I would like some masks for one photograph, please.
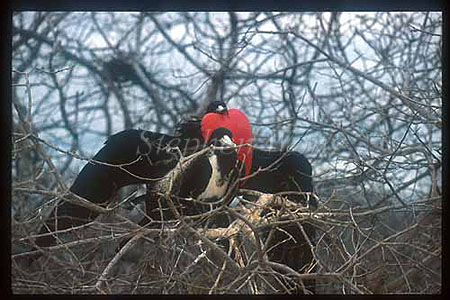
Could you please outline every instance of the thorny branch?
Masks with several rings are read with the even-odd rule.
[[[362,293],[440,293],[442,287],[441,202],[442,140],[442,14],[432,12],[326,13],[271,12],[231,13],[152,13],[18,12],[13,15],[12,182],[12,289],[18,293],[115,293],[250,294],[308,292],[304,282],[314,279],[317,293],[335,294]],[[255,147],[297,150],[313,164],[314,193],[286,192],[271,194],[255,191],[239,190],[242,199],[236,207],[220,207],[196,216],[181,216],[173,205],[172,212],[179,218],[161,221],[148,216],[142,206],[131,201],[138,192],[136,187],[125,188],[119,200],[103,207],[71,194],[67,189],[84,163],[102,164],[125,171],[133,161],[118,165],[96,161],[90,158],[108,135],[126,128],[140,128],[169,134],[181,117],[200,116],[208,102],[214,99],[224,100],[229,106],[243,110],[253,125]],[[31,249],[47,210],[58,201],[69,201],[101,213],[99,218],[87,224],[58,232],[63,237],[55,247]],[[298,270],[268,259],[270,253],[301,236],[307,251],[312,251],[313,262]],[[271,232],[291,226],[299,231],[296,237],[285,230],[286,239],[270,246]],[[209,151],[205,150],[193,156],[183,158],[166,183],[173,183],[185,164]],[[283,161],[282,157],[240,181],[271,173]],[[228,227],[212,227],[207,224],[222,213],[232,220]],[[318,200],[317,210],[293,202],[294,195]],[[170,205],[174,195],[161,194],[161,199]],[[143,217],[150,223],[143,227],[139,222]],[[32,262],[27,265],[18,261],[28,258]],[[314,228],[315,235],[309,235],[308,227]],[[34,254],[45,254],[33,261]]]

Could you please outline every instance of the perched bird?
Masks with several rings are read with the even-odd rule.
[[[193,197],[199,200],[210,202],[217,201],[225,195],[229,187],[231,182],[236,180],[237,176],[232,171],[237,170],[237,161],[238,157],[236,148],[226,150],[213,150],[211,154],[206,156],[202,156],[195,164],[183,173],[185,183],[181,185],[180,192],[180,197]],[[214,130],[209,137],[207,144],[219,147],[235,147],[236,145],[233,141],[233,133],[228,129],[221,127]]]
[[[74,193],[98,205],[106,206],[121,187],[144,183],[153,184],[175,167],[179,159],[179,155],[175,148],[190,150],[197,147],[197,145],[177,137],[141,130],[126,130],[110,136],[98,153],[81,170],[70,189]],[[87,208],[67,202],[62,202],[54,209],[41,230],[40,234],[54,231],[56,221],[59,230],[81,225],[96,218],[98,213]],[[51,235],[35,239],[38,246],[49,246],[55,241]]]
[[[216,128],[223,127],[228,129],[232,132],[234,143],[238,145],[247,145],[245,146],[241,146],[238,150],[238,160],[244,163],[245,176],[249,175],[252,167],[252,161],[253,149],[251,146],[253,138],[253,134],[250,122],[244,113],[237,109],[228,109],[225,103],[221,101],[213,101],[208,106],[205,114],[201,120],[201,132],[204,139],[208,140],[211,134]]]
[[[180,214],[190,216],[206,212],[211,209],[211,204],[219,205],[222,199],[230,190],[237,187],[236,183],[239,176],[239,169],[240,163],[237,158],[237,150],[232,138],[232,132],[225,128],[216,128],[208,139],[207,146],[223,147],[221,148],[212,148],[206,154],[193,159],[192,163],[187,162],[178,168],[175,168],[156,184],[149,188],[146,197],[146,209],[147,215],[155,219],[159,219],[160,215],[160,210],[164,210],[163,219],[168,220],[175,218],[173,213],[170,209],[167,201],[159,201],[160,198],[165,198],[169,186],[171,198],[176,208]]]
[[[238,157],[241,161],[245,160],[245,176],[250,174],[257,173],[257,175],[251,177],[245,181],[241,187],[267,193],[272,193],[294,191],[309,192],[313,192],[312,175],[312,168],[305,156],[296,151],[278,150],[264,150],[256,147],[244,146],[238,152]],[[208,134],[216,127],[221,126],[228,128],[233,132],[233,141],[239,145],[252,143],[253,138],[251,126],[246,116],[238,110],[234,109],[228,110],[226,104],[221,101],[213,101],[208,106],[205,114],[202,119],[194,118],[183,120],[178,124],[176,130],[181,136],[199,140],[203,144],[203,140],[208,138]],[[304,200],[303,197],[293,195],[297,202]],[[314,199],[311,199],[311,204],[315,206]],[[248,161],[245,157],[249,157]]]
[[[241,184],[240,188],[259,191],[264,193],[297,192],[301,193],[289,195],[289,199],[298,203],[308,206],[313,210],[317,207],[317,200],[313,197],[305,196],[302,192],[312,193],[314,191],[312,179],[312,169],[311,165],[305,156],[296,151],[278,150],[264,150],[253,146],[251,171],[248,179]],[[272,261],[284,264],[301,273],[312,267],[314,263],[314,259],[312,251],[303,233],[299,228],[298,223],[277,228],[269,243],[268,259]],[[200,121],[195,119],[190,119],[182,122],[178,125],[177,132],[188,132],[192,136],[200,136],[194,130],[201,131]],[[315,228],[310,223],[302,224],[303,228],[311,243],[314,244],[315,234]],[[224,104],[215,102],[211,104],[211,111],[215,110],[219,113],[224,113]],[[304,286],[311,292],[315,291],[315,280],[304,280]],[[244,198],[255,201],[255,197],[245,195]],[[303,293],[302,288],[297,288],[296,293]]]
[[[194,153],[205,146],[195,140],[172,136],[141,130],[125,130],[110,137],[105,143],[104,147],[86,164],[78,175],[70,189],[74,193],[98,205],[106,206],[121,187],[136,184],[146,184],[151,189],[159,185],[161,180],[171,171],[175,168],[180,159],[179,150],[183,155]],[[178,197],[198,197],[202,200],[209,201],[216,200],[222,197],[228,189],[230,179],[236,180],[236,175],[231,174],[235,167],[237,158],[236,150],[230,150],[221,152],[215,151],[211,154],[196,160],[194,164],[185,170],[179,185]],[[55,231],[56,222],[59,230],[81,225],[96,218],[98,213],[87,208],[67,202],[62,202],[52,213],[41,230],[41,234]],[[225,146],[234,146],[231,131],[225,128],[216,128],[208,140],[208,145]],[[54,243],[54,236],[44,236],[36,239],[36,244],[42,247],[48,246]]]
[[[251,125],[247,117],[240,111],[236,109],[228,109],[225,103],[221,101],[213,101],[207,106],[206,111],[202,118],[190,118],[179,123],[176,129],[176,133],[184,139],[194,143],[202,144],[213,139],[217,129],[226,130],[231,138],[233,143],[237,146],[237,163],[239,174],[233,173],[236,179],[250,173],[252,157],[252,147],[248,146],[241,146],[239,145],[251,144],[253,136]],[[146,199],[146,212],[148,216],[158,218],[158,214],[161,210],[165,210],[164,218],[171,219],[174,217],[168,208],[167,203],[148,200],[158,198],[152,195],[140,197]],[[177,201],[178,206],[183,210],[185,215],[193,215],[201,212],[205,212],[205,207],[200,207],[194,202],[178,198]],[[194,174],[190,176],[191,180],[197,180],[194,178],[199,177],[204,183],[204,178],[210,175],[206,172]],[[240,188],[238,184],[233,184],[234,189]],[[205,166],[202,171],[207,169]],[[188,188],[192,189],[193,185]],[[182,190],[181,194],[185,193]],[[222,221],[217,222],[222,223]]]
[[[148,193],[145,197],[147,214],[151,216],[159,216],[162,209],[169,212],[164,217],[173,218],[165,202],[162,208],[156,200],[155,194],[164,190],[163,185],[171,180],[169,174],[176,174],[174,183],[170,192],[174,196],[176,207],[184,215],[191,215],[203,212],[210,208],[191,199],[207,202],[215,202],[225,196],[235,184],[240,175],[251,175],[239,187],[267,193],[290,192],[313,192],[311,165],[305,157],[296,151],[268,151],[253,147],[240,145],[251,144],[253,137],[251,125],[246,116],[238,110],[232,109],[228,110],[225,103],[215,100],[207,108],[205,115],[201,118],[185,120],[178,125],[176,137],[143,130],[125,130],[110,137],[103,147],[81,171],[70,189],[74,193],[99,205],[107,205],[120,188],[132,184],[147,184]],[[312,254],[307,242],[296,223],[276,231],[270,243],[268,255],[270,260],[285,264],[297,271],[303,272],[313,260]],[[64,202],[58,206],[57,212],[58,230],[84,224],[99,214],[83,207]],[[207,146],[233,146],[233,144],[239,147],[224,154],[218,150],[210,150],[180,172],[175,169],[180,162],[180,153],[183,157],[197,152]],[[53,235],[36,239],[36,244],[40,246],[48,246],[54,243]],[[55,231],[55,216],[51,216],[40,233]],[[291,200],[307,204],[313,208],[317,205],[314,200],[306,203],[307,198],[300,195],[289,196]],[[310,224],[303,224],[304,229],[313,242],[315,230]],[[243,165],[244,174],[236,172]],[[306,283],[307,287],[313,290],[313,283]]]

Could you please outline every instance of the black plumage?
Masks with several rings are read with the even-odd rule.
[[[106,206],[121,187],[136,184],[146,183],[152,185],[174,168],[178,161],[179,157],[178,151],[170,147],[178,147],[188,153],[196,151],[198,147],[198,142],[191,140],[185,140],[181,138],[142,130],[126,130],[110,136],[100,151],[81,170],[70,189],[74,193],[98,205]],[[96,218],[98,213],[87,208],[67,202],[60,202],[57,208],[53,210],[40,232],[41,234],[54,231],[56,220],[60,230],[81,225]],[[54,243],[54,239],[51,235],[35,239],[38,246],[48,246]]]
[[[298,203],[308,206],[313,210],[317,208],[317,202],[315,198],[306,196],[300,193],[303,192],[311,193],[314,191],[312,177],[312,167],[306,157],[297,151],[277,150],[265,150],[254,147],[251,174],[255,175],[244,182],[241,188],[272,194],[284,192],[300,192],[299,194],[290,194],[289,199]],[[284,264],[301,273],[312,266],[314,262],[313,253],[298,224],[294,224],[277,228],[270,241],[268,256],[269,260]],[[196,135],[191,131],[195,130],[197,121],[192,119],[180,124],[178,130],[181,132],[189,130],[191,135]],[[314,244],[315,236],[315,229],[313,225],[305,223],[302,226],[311,243]],[[304,280],[305,287],[311,292],[315,292],[315,280]],[[255,201],[255,197],[246,195],[244,198]],[[296,293],[303,293],[301,288],[297,288]]]
[[[172,136],[148,131],[131,129],[122,131],[109,137],[102,149],[93,157],[92,162],[87,163],[78,175],[70,189],[74,193],[96,204],[106,206],[121,187],[136,184],[146,184],[150,195],[162,178],[178,164],[180,154],[184,156],[189,155],[204,147],[204,142],[201,132],[200,125],[201,119],[194,122],[185,122],[176,136]],[[67,202],[62,202],[52,212],[40,230],[40,234],[61,230],[81,225],[96,218],[98,213],[90,209]],[[196,162],[197,168],[187,170],[187,175],[191,180],[193,184],[182,184],[179,188],[178,196],[183,198],[194,195],[203,187],[198,187],[199,184],[207,182],[210,167],[208,161],[201,159]],[[226,105],[222,102],[213,102],[207,108],[206,112],[216,112],[221,113],[226,112]],[[52,245],[55,241],[52,235],[36,238],[36,245],[43,247]],[[154,211],[156,205],[154,199],[146,197],[147,212]],[[129,65],[114,61],[109,65],[111,71],[116,69],[120,70]],[[194,214],[200,209],[195,205],[186,204],[187,213]],[[221,130],[216,132],[217,136],[232,133]],[[123,75],[135,73],[131,72],[119,72]],[[137,78],[133,77],[127,79],[134,80]]]
[[[296,151],[280,150],[264,150],[260,148],[254,147],[251,173],[259,172],[258,174],[249,178],[240,188],[250,189],[266,193],[270,193],[287,192],[291,191],[296,192],[313,192],[312,173],[312,169],[311,165],[305,156]],[[176,132],[180,133],[181,135],[203,141],[200,124],[201,120],[197,118],[193,118],[184,120],[177,125]],[[307,204],[305,197],[298,195],[291,195],[290,198],[295,201],[314,206],[317,205],[314,198],[310,198]],[[216,111],[217,107],[225,105],[222,101],[214,101],[207,107],[207,112],[211,112]]]
[[[193,197],[205,201],[215,201],[221,198],[228,190],[229,182],[237,179],[238,174],[234,172],[236,163],[236,150],[222,151],[212,150],[196,159],[194,163],[186,163],[182,172],[174,178],[169,176],[179,162],[180,155],[190,155],[205,146],[197,140],[188,139],[178,136],[172,136],[141,130],[125,130],[110,137],[105,143],[104,147],[93,157],[92,162],[87,163],[78,175],[70,189],[74,193],[98,205],[106,206],[121,187],[136,184],[146,184],[149,191],[165,192],[163,184],[169,180],[174,180],[173,188],[170,192],[181,198]],[[56,217],[59,230],[81,225],[97,217],[98,213],[87,208],[67,202],[62,202],[47,220],[40,233],[45,233],[55,231]],[[233,146],[231,139],[231,132],[223,127],[214,131],[207,145],[224,146]],[[37,237],[36,244],[42,247],[51,245],[55,242],[53,236]],[[188,207],[187,213],[193,214],[198,210],[198,206]],[[148,199],[146,205],[150,208],[156,205],[154,199]],[[211,180],[220,184],[210,184]]]
[[[311,165],[305,156],[296,151],[270,150],[264,150],[255,147],[253,151],[252,173],[257,173],[257,175],[250,178],[244,183],[243,188],[248,189],[255,190],[266,193],[275,193],[292,191],[309,192],[313,192],[312,173],[312,169]],[[306,204],[304,197],[299,195],[290,195],[290,199],[299,202]],[[313,198],[308,204],[315,204]]]
[[[95,162],[86,164],[81,171],[75,180],[70,190],[75,193],[95,203],[102,203],[108,201],[111,197],[119,188],[127,185],[145,182],[142,178],[148,178],[150,181],[163,176],[174,167],[178,159],[177,153],[161,149],[168,145],[179,146],[186,146],[185,142],[175,137],[142,130],[125,130],[109,137],[104,146],[93,158],[94,161],[99,161],[100,163]],[[122,165],[120,168],[103,164],[101,162],[116,165]]]
[[[82,170],[71,187],[71,191],[97,204],[106,205],[121,187],[132,184],[146,183],[148,188],[146,199],[146,210],[149,217],[159,218],[162,207],[165,220],[174,218],[164,201],[155,201],[161,198],[158,194],[161,178],[173,171],[179,161],[180,153],[184,156],[194,153],[203,147],[204,143],[200,126],[201,119],[189,119],[178,124],[177,136],[171,136],[140,130],[127,130],[111,136],[100,151],[94,156],[93,160],[116,165],[121,164],[121,168],[95,163],[88,163]],[[256,176],[250,178],[240,187],[267,193],[290,192],[313,192],[311,165],[303,155],[295,151],[270,151],[254,148],[252,167],[252,173],[259,172]],[[312,253],[296,223],[275,231],[270,246],[278,245],[268,252],[269,260],[285,264],[297,271],[302,272],[313,260]],[[189,168],[183,171],[184,178],[180,176],[173,192],[177,208],[184,215],[192,215],[207,211],[208,207],[185,198],[195,198],[201,195],[210,178],[207,174],[211,173],[210,154],[196,162],[199,172],[194,168]],[[58,230],[80,225],[94,218],[99,214],[83,207],[64,202],[58,208]],[[301,195],[289,195],[290,200],[310,205],[314,209],[317,204],[314,198],[309,198],[310,202],[306,203],[307,198]],[[229,177],[230,184],[239,176],[232,169],[218,167]],[[54,241],[52,236],[37,239],[36,243],[41,246],[50,246]],[[312,225],[304,224],[303,227],[313,243],[315,231]],[[54,231],[54,219],[50,218],[46,223],[50,231]],[[214,112],[218,106],[217,102],[208,107],[208,112]],[[206,202],[216,200],[223,196],[222,192],[213,199],[206,197]],[[314,282],[306,282],[307,289],[314,290]],[[234,156],[222,157],[224,161],[228,160],[236,162]],[[45,226],[40,233],[48,232]],[[228,191],[231,185],[224,190]]]
[[[227,129],[221,128],[214,130],[207,145],[213,145],[220,148],[210,149],[208,153],[200,157],[191,165],[187,167],[183,167],[183,171],[174,180],[174,186],[170,192],[172,196],[171,200],[174,204],[178,212],[182,215],[191,216],[203,213],[208,211],[215,206],[221,205],[223,198],[227,195],[231,196],[238,186],[237,181],[240,173],[241,167],[240,163],[237,159],[236,145],[232,141],[232,133]],[[166,185],[167,180],[173,180],[168,175],[167,178],[159,183],[155,186],[148,188],[148,194],[142,197],[146,200],[146,214],[153,219],[173,220],[175,216],[165,198],[167,196],[161,193],[161,185]],[[140,225],[146,224],[145,219]],[[163,210],[164,214],[159,213]]]
[[[220,200],[226,193],[231,183],[237,179],[238,172],[236,148],[227,150],[212,150],[209,155],[205,155],[198,159],[193,166],[185,170],[182,175],[185,179],[181,186],[179,195],[182,197],[189,197],[199,198],[199,200],[211,202]],[[207,145],[213,145],[219,147],[236,147],[232,140],[232,135],[231,131],[225,128],[219,128],[214,130]]]
[[[202,135],[201,128],[201,118],[196,117],[194,116],[188,117],[190,118],[183,119],[179,122],[175,128],[175,133],[180,136],[181,136],[185,139],[193,139],[203,141],[204,139]],[[213,113],[226,114],[228,110],[226,104],[222,101],[213,101],[206,106],[205,114],[209,113]]]
[[[266,193],[295,192],[313,192],[312,171],[311,165],[305,156],[295,151],[265,151],[254,147],[253,158],[252,173],[260,171],[259,173],[245,182],[243,188],[260,191]],[[294,224],[277,228],[270,241],[268,247],[268,258],[272,261],[284,264],[301,273],[312,267],[314,260],[313,254],[307,240],[306,239],[298,224]],[[317,200],[313,197],[306,197],[300,194],[292,194],[287,197],[293,201],[307,205],[313,210],[317,207]],[[313,225],[306,223],[302,223],[302,227],[313,245],[315,241],[315,229]],[[311,292],[315,292],[315,280],[304,280],[305,287]],[[296,293],[303,293],[302,288],[296,287]]]

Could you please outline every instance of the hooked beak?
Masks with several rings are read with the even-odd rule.
[[[236,145],[228,135],[225,135],[219,140],[222,145],[225,146],[236,146]]]
[[[227,114],[228,116],[228,110],[226,109],[227,108],[221,105],[219,105],[216,110],[216,112],[222,114]]]

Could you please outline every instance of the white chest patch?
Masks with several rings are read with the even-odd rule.
[[[224,180],[221,176],[220,171],[219,173],[218,168],[217,155],[213,155],[209,157],[209,161],[212,168],[212,173],[210,179],[206,188],[204,192],[199,195],[198,200],[205,200],[209,198],[220,198],[224,196],[226,192],[228,185],[228,181]]]

